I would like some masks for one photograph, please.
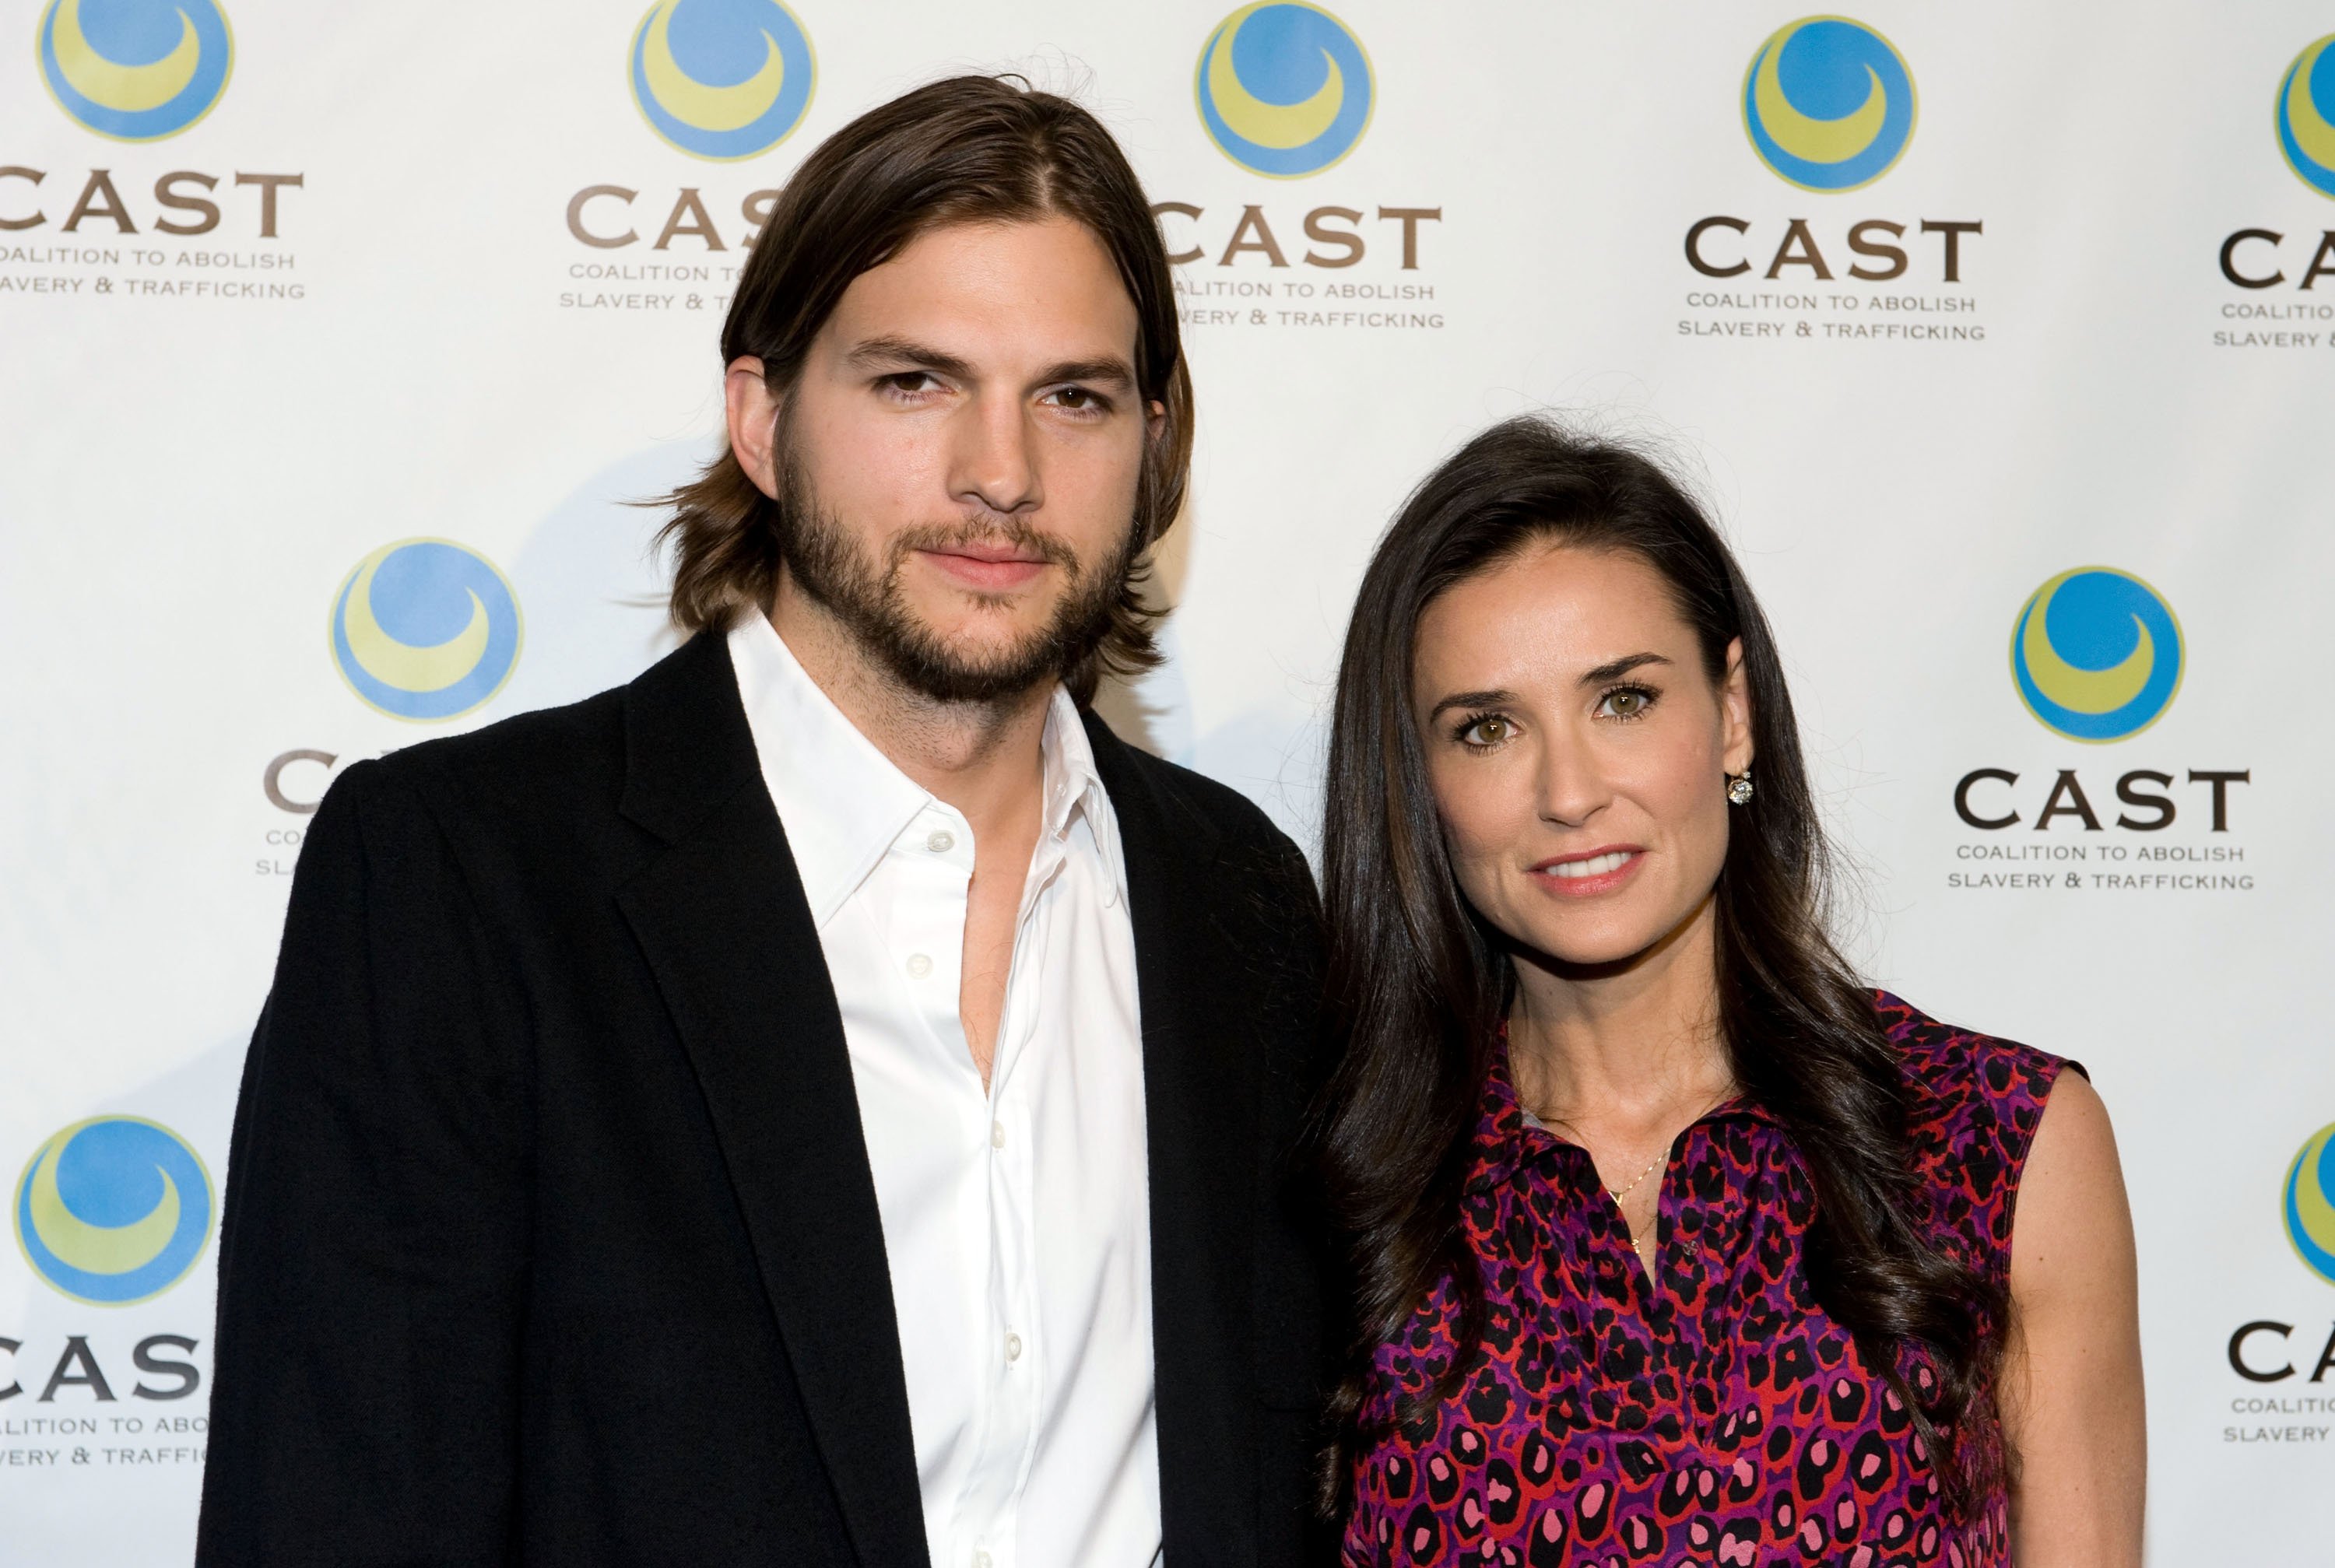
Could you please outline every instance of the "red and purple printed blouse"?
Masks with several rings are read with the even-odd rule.
[[[1674,1143],[1659,1204],[1659,1282],[1650,1282],[1586,1151],[1526,1121],[1501,1060],[1487,1083],[1461,1222],[1484,1278],[1487,1331],[1458,1395],[1359,1455],[1342,1554],[1350,1568],[1433,1563],[1544,1568],[1801,1568],[1807,1564],[2008,1568],[2008,1500],[1999,1485],[1959,1519],[1943,1501],[1904,1406],[1808,1293],[1799,1263],[1813,1194],[1790,1137],[1756,1104],[1735,1100],[1704,1116]],[[2061,1060],[2027,1047],[1939,1025],[1889,994],[1875,1001],[1916,1096],[1910,1128],[1929,1208],[1926,1228],[1939,1248],[2006,1286],[2017,1180]],[[1451,1357],[1456,1304],[1446,1284],[1430,1296],[1401,1339],[1380,1347],[1366,1418],[1383,1423],[1398,1395],[1421,1391]],[[1918,1387],[1931,1375],[1915,1354],[1906,1364]]]

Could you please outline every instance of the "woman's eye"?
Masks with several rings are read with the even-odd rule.
[[[1480,747],[1495,746],[1513,736],[1513,725],[1507,719],[1497,716],[1487,716],[1471,721],[1461,731],[1460,739],[1467,744]]]
[[[1623,720],[1633,720],[1642,717],[1652,703],[1652,694],[1640,688],[1623,688],[1608,693],[1601,702],[1600,709],[1605,715]]]

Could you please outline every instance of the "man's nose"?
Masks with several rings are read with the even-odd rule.
[[[1028,414],[1018,398],[982,397],[974,400],[956,423],[949,483],[953,498],[976,502],[989,510],[1005,515],[1033,509],[1043,500]]]

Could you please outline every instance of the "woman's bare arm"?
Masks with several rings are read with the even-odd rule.
[[[2105,1107],[2088,1081],[2071,1070],[2056,1080],[2028,1157],[2017,1200],[2010,1272],[2013,1321],[2002,1371],[2002,1417],[2016,1466],[2011,1497],[2013,1555],[2020,1568],[2138,1568],[2141,1559],[2146,1445],[2135,1245],[2115,1139]]]

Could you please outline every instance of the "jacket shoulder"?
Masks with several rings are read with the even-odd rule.
[[[430,740],[387,753],[369,767],[382,784],[396,783],[431,799],[452,794],[483,808],[498,802],[538,805],[551,799],[605,797],[612,807],[621,790],[625,768],[624,688],[615,688],[570,704],[518,714],[470,732]]]

